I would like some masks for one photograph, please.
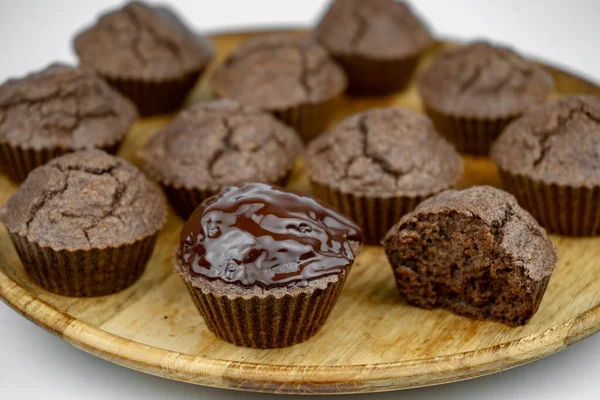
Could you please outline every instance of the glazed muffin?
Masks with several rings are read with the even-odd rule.
[[[487,186],[480,186],[461,191],[448,190],[422,202],[414,211],[406,215],[390,230],[383,242],[386,254],[393,269],[398,289],[410,304],[425,308],[444,308],[463,316],[502,322],[512,326],[525,324],[537,311],[557,261],[557,252],[549,238],[532,216],[520,207],[513,196],[503,191]]]
[[[334,0],[326,14],[315,29],[315,37],[330,53],[347,74],[351,93],[366,95],[375,94],[383,94],[403,89],[407,85],[420,58],[433,42],[428,30],[411,11],[407,4],[393,0]]]
[[[61,64],[53,64],[45,69],[18,79],[11,79],[0,85],[0,167],[15,182],[22,182],[33,169],[60,155],[78,150],[90,148],[98,148],[114,154],[138,116],[133,104],[119,94],[93,73]]]
[[[181,231],[181,243],[175,254],[175,269],[187,285],[194,302],[209,328],[217,337],[240,346],[263,348],[275,348],[289,346],[303,341],[314,335],[325,322],[339,295],[361,245],[361,230],[350,220],[310,197],[262,183],[248,183],[241,186],[225,188],[217,195],[206,200],[194,212]]]
[[[436,133],[432,124],[426,117],[413,111],[393,107],[368,110],[346,119],[329,132],[318,138],[307,147],[306,166],[313,193],[349,216],[360,225],[364,233],[366,243],[378,244],[388,230],[406,213],[412,210],[420,201],[457,183],[463,172],[462,160],[454,148]]]
[[[251,39],[243,43],[231,52],[210,78],[210,88],[217,97],[234,99],[243,104],[257,107],[270,112],[278,118],[295,129],[306,142],[322,132],[347,86],[347,79],[342,69],[330,59],[325,50],[308,38],[296,35],[268,35]]]
[[[94,70],[118,90],[133,101],[142,115],[150,115],[171,112],[180,106],[214,56],[214,50],[208,39],[196,33],[190,31],[172,11],[163,7],[153,7],[137,2],[133,2],[120,9],[113,10],[101,16],[95,25],[80,33],[74,40],[74,48],[82,64]]]
[[[27,273],[31,280],[45,289],[61,295],[74,296],[96,296],[110,294],[126,288],[136,281],[142,273],[155,245],[157,234],[165,222],[166,210],[160,190],[132,165],[123,159],[109,155],[99,150],[86,150],[61,156],[34,170],[20,187],[0,209],[0,219],[4,224]]]
[[[525,208],[548,230],[559,234],[580,236],[600,234],[600,100],[595,96],[580,95],[563,97],[531,110],[507,127],[492,148],[491,155],[500,172],[506,188],[517,197],[519,203]]]
[[[168,125],[151,138],[140,153],[148,173],[162,185],[170,201],[179,214],[187,218],[202,201],[218,192],[221,187],[242,183],[248,181],[263,181],[284,185],[290,174],[296,159],[303,148],[301,140],[293,130],[267,113],[229,100],[195,104],[183,111]]]
[[[424,108],[438,130],[452,142],[460,152],[476,154],[487,154],[491,145],[507,124],[531,107],[546,100],[554,89],[554,84],[551,75],[538,65],[523,58],[512,50],[483,42],[478,42],[447,50],[421,76],[418,85]]]

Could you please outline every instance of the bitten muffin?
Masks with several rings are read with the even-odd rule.
[[[221,187],[243,183],[249,181],[264,181],[283,185],[287,181],[296,159],[303,148],[301,140],[293,130],[265,112],[227,100],[195,104],[183,111],[168,125],[152,137],[140,153],[148,173],[162,185],[170,201],[178,212],[186,219],[202,201],[218,192]]]
[[[214,56],[214,49],[208,39],[189,30],[171,10],[163,7],[153,7],[137,2],[133,2],[120,9],[111,11],[101,16],[95,25],[80,33],[74,40],[74,48],[82,64],[93,69],[114,87],[133,101],[142,115],[151,115],[169,112],[178,108]]]
[[[347,79],[342,69],[330,59],[325,50],[308,38],[296,35],[268,35],[251,39],[243,43],[231,52],[210,78],[210,88],[217,97],[234,99],[244,104],[260,108],[272,113],[282,121],[296,129],[305,142],[322,132],[347,86]]]
[[[520,208],[513,196],[503,191],[487,186],[478,186],[461,191],[447,190],[423,202],[412,212],[403,217],[385,237],[383,244],[394,273],[398,289],[410,304],[425,308],[444,308],[467,317],[497,321],[513,326],[525,324],[537,310],[557,261],[557,252],[545,232],[528,212]]]
[[[554,89],[553,79],[549,73],[536,64],[523,58],[510,49],[482,42],[470,44],[445,51],[420,78],[418,86],[425,110],[441,133],[447,137],[461,152],[477,154],[487,154],[492,143],[508,123],[531,107],[546,100]]]
[[[114,293],[127,287],[136,281],[141,274],[153,250],[158,232],[165,222],[166,212],[163,198],[158,187],[151,183],[140,171],[123,159],[109,155],[99,150],[86,150],[62,156],[34,170],[20,187],[0,209],[0,219],[4,224],[28,275],[33,281],[47,290],[66,296],[96,296]]]
[[[248,183],[241,186],[225,188],[217,195],[205,201],[194,212],[181,231],[181,243],[175,254],[175,269],[182,277],[200,313],[211,331],[220,338],[240,346],[263,348],[285,347],[304,341],[316,333],[326,320],[339,295],[361,245],[361,231],[354,223],[323,204],[310,197],[262,183]]]
[[[61,64],[53,64],[45,69],[28,75],[22,78],[8,80],[0,86],[0,165],[13,181],[20,182],[26,178],[30,171],[54,158],[69,152],[90,148],[98,148],[114,154],[137,117],[137,112],[133,104],[119,94],[93,73]]]
[[[507,127],[492,148],[491,155],[499,170],[507,190],[514,194],[521,205],[525,208],[549,231],[567,235],[600,235],[600,100],[595,96],[580,95],[563,97],[531,110]]]
[[[330,53],[348,75],[350,92],[358,94],[383,94],[403,89],[407,85],[420,58],[433,42],[427,29],[405,3],[393,0],[334,0],[326,14],[315,29],[315,37]]]
[[[308,146],[305,165],[314,194],[349,216],[360,225],[364,233],[366,243],[377,244],[402,215],[412,210],[420,201],[457,183],[463,172],[462,160],[454,148],[436,133],[432,124],[424,115],[408,110],[392,107],[369,110],[349,117],[332,130],[318,138]]]

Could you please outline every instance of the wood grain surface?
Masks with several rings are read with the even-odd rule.
[[[339,301],[325,325],[314,337],[303,343],[283,349],[261,350],[237,347],[219,340],[210,333],[196,310],[182,281],[172,270],[171,257],[183,220],[171,213],[144,275],[136,284],[120,293],[104,297],[81,299],[54,295],[35,286],[27,277],[4,229],[0,229],[0,297],[18,312],[77,347],[112,362],[144,372],[191,383],[235,389],[282,393],[345,393],[382,391],[443,383],[484,375],[519,365],[553,353],[596,332],[600,326],[600,238],[571,238],[551,236],[559,251],[560,259],[538,312],[526,327],[513,328],[497,323],[476,321],[456,316],[444,310],[427,311],[407,305],[396,290],[391,269],[380,247],[366,247],[358,258]],[[370,107],[396,105],[420,110],[420,101],[412,84],[404,93],[380,98],[347,98],[335,119]],[[138,121],[118,154],[140,165],[135,153],[154,132],[168,122],[169,116]],[[466,169],[461,187],[482,184],[501,185],[496,170],[487,158],[465,157]],[[566,73],[549,67],[558,82],[556,95],[585,92],[600,95],[600,88]],[[231,33],[212,36],[221,58],[240,41],[258,33]],[[309,192],[300,159],[289,187]],[[4,203],[17,187],[0,175],[0,204]],[[210,98],[203,80],[192,94],[190,101],[201,101]],[[419,68],[428,63],[439,49],[450,44],[439,44]]]

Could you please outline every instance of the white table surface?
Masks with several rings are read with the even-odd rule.
[[[258,399],[275,398],[271,395],[236,392],[190,385],[147,375],[114,365],[77,350],[18,315],[4,304],[0,304],[0,399],[147,399]],[[528,1],[454,0],[419,0],[412,3],[438,35],[463,39],[485,37],[517,47],[524,53],[569,69],[600,83],[600,57],[598,53],[598,39],[600,32],[600,2],[592,0],[532,0]],[[399,392],[349,396],[358,399],[417,399],[436,398],[459,399],[600,399],[600,336],[596,335],[557,354],[530,364],[495,375],[447,385]],[[0,82],[11,76],[19,76],[58,60],[76,62],[70,44],[73,32],[92,21],[99,11],[121,2],[101,0],[86,1],[0,0]],[[172,6],[196,29],[205,31],[234,28],[295,25],[310,25],[325,5],[325,1],[313,0],[236,0],[185,1],[171,1]]]

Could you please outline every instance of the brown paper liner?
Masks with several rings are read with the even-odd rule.
[[[206,293],[186,281],[188,289],[197,308],[211,332],[221,339],[239,346],[258,348],[281,348],[305,341],[316,333],[328,317],[343,287],[347,273],[338,275],[337,281],[331,282],[323,289],[316,288],[311,292],[304,292],[276,297],[272,295],[256,296],[248,298],[238,297],[232,298],[212,293]]]
[[[160,80],[153,81],[147,80],[136,80],[110,76],[99,73],[108,83],[122,94],[129,98],[136,106],[141,116],[148,116],[167,113],[171,112],[179,108],[191,90],[195,85],[200,75],[204,72],[204,68],[202,69],[185,75],[178,79]]]
[[[157,234],[140,239],[131,244],[127,244],[116,247],[109,247],[101,249],[79,250],[74,251],[64,250],[57,251],[51,248],[41,246],[23,236],[9,231],[10,238],[17,252],[30,279],[43,288],[60,295],[82,297],[107,295],[125,289],[136,281],[141,275],[147,262],[151,255],[157,239]]]
[[[482,119],[467,117],[457,116],[440,112],[439,110],[435,110],[428,105],[424,105],[425,111],[432,121],[438,132],[448,139],[456,148],[459,152],[478,155],[487,155],[494,140],[499,136],[502,131],[516,116],[507,117],[503,117],[495,119]]]
[[[41,149],[23,148],[19,146],[12,146],[7,143],[0,143],[0,163],[2,171],[6,173],[12,181],[19,183],[24,181],[32,170],[45,164],[55,158],[71,152],[77,151],[77,149],[69,149],[61,147],[45,148]],[[97,147],[111,154],[116,153],[122,141],[122,139],[117,142],[104,147]]]
[[[198,205],[208,198],[216,194],[218,191],[195,189],[166,184],[160,181],[162,187],[169,202],[177,213],[186,221]]]
[[[160,183],[170,203],[175,210],[186,221],[198,205],[208,198],[218,193],[218,190],[214,190],[191,188],[174,184],[161,178],[151,171],[148,171],[151,176]],[[277,179],[274,183],[279,186],[285,186],[291,174],[291,170],[286,172],[283,176]]]
[[[421,56],[421,52],[407,57],[399,59],[389,60],[366,59],[359,56],[345,56],[339,55],[335,56],[335,60],[344,70],[348,78],[349,83],[348,92],[355,95],[382,95],[403,90],[410,82],[413,73]]]
[[[308,143],[317,136],[324,132],[331,118],[335,113],[339,104],[342,100],[342,95],[320,102],[305,104],[281,110],[269,110],[276,118],[295,129],[304,142]]]
[[[363,196],[344,193],[311,180],[311,185],[313,194],[349,217],[359,225],[363,232],[363,239],[365,244],[379,245],[381,241],[389,230],[399,221],[402,216],[411,211],[422,201],[429,196],[419,196],[411,197],[405,196],[384,198]]]
[[[539,223],[550,232],[570,236],[589,236],[600,235],[600,185],[592,188],[565,186],[541,182],[522,175],[514,174],[506,170],[500,169],[500,174],[506,189],[516,197],[520,205],[532,214]]]

